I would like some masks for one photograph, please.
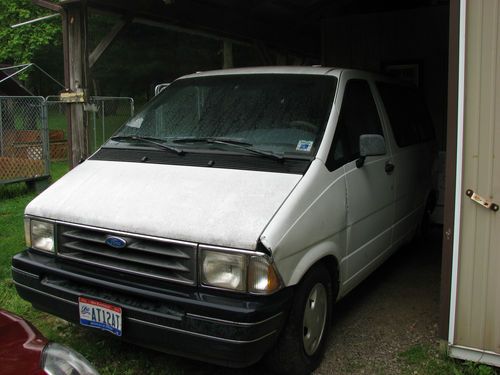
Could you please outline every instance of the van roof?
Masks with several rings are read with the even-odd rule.
[[[291,74],[324,75],[333,76],[339,78],[341,74],[349,72],[353,73],[360,78],[365,78],[397,84],[410,87],[415,87],[411,83],[399,80],[395,78],[378,73],[363,70],[355,69],[333,67],[313,66],[269,66],[265,67],[253,67],[215,70],[198,72],[180,77],[179,79],[214,76],[249,74]]]
[[[225,69],[208,71],[198,72],[180,77],[181,78],[190,78],[202,76],[230,75],[243,74],[302,74],[325,75],[338,75],[342,69],[319,66],[270,66],[268,67],[255,67],[243,68]]]

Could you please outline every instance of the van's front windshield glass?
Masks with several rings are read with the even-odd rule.
[[[223,75],[182,79],[174,82],[120,129],[112,138],[118,148],[129,139],[147,138],[188,151],[206,149],[214,149],[235,152],[234,146],[285,156],[289,154],[308,156],[314,155],[321,140],[331,108],[336,86],[336,79],[330,76],[289,74],[248,74],[244,75]]]

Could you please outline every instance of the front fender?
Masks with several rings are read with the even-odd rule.
[[[339,266],[338,272],[339,278],[343,278],[340,269],[341,261],[343,257],[342,248],[340,244],[344,243],[345,231],[342,231],[327,239],[286,257],[279,259],[275,259],[275,263],[286,286],[290,286],[299,283],[302,278],[311,267],[323,259],[330,256],[335,258],[336,262]]]

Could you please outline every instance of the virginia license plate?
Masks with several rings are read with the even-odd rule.
[[[108,331],[118,336],[122,336],[122,311],[121,307],[113,306],[113,305],[79,296],[79,309],[80,323],[83,325]]]

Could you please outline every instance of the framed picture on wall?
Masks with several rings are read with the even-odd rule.
[[[422,63],[418,61],[413,61],[409,62],[382,62],[382,71],[386,74],[390,76],[394,77],[402,81],[413,83],[416,87],[421,87],[422,83]]]

